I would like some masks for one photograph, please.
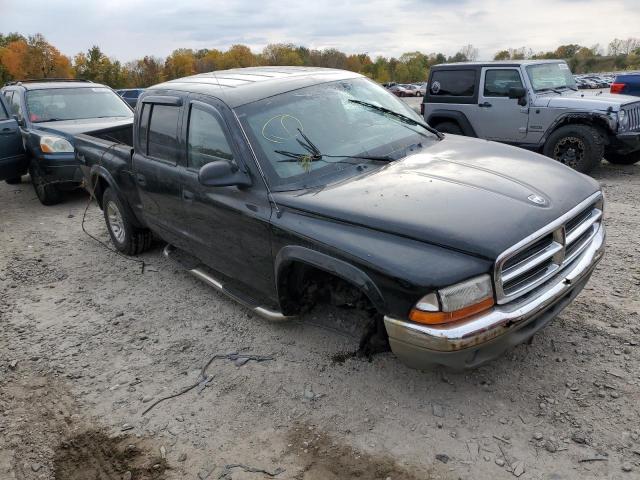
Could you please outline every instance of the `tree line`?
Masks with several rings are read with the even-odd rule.
[[[435,64],[477,60],[478,50],[471,45],[464,46],[454,56],[447,56],[442,53],[407,52],[397,58],[380,56],[372,58],[366,53],[348,54],[332,48],[320,50],[284,43],[270,44],[257,54],[245,45],[233,45],[228,50],[210,49],[176,49],[166,58],[150,56],[124,63],[110,57],[96,45],[70,58],[64,55],[40,34],[25,36],[18,33],[0,34],[0,84],[16,79],[53,78],[78,78],[106,84],[114,88],[146,87],[163,81],[204,72],[233,68],[268,65],[312,66],[345,69],[363,74],[381,83],[393,81],[404,83],[425,81],[430,68]],[[614,39],[608,46],[606,54],[600,46],[586,47],[576,44],[562,45],[553,51],[535,53],[526,47],[506,49],[496,53],[495,60],[549,58],[566,59],[575,73],[622,70],[640,68],[640,40],[632,38],[624,40]]]

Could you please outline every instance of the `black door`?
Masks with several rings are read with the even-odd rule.
[[[4,95],[0,94],[0,180],[16,180],[27,172],[28,165],[23,143],[21,132],[17,120],[13,118],[7,105],[4,99]]]
[[[143,213],[149,226],[165,240],[179,247],[185,248],[185,238],[181,233],[184,226],[181,195],[181,173],[184,163],[184,150],[181,146],[179,131],[181,127],[182,99],[178,96],[152,96],[145,100],[140,116],[133,160],[134,174],[139,190]]]
[[[257,299],[274,299],[273,261],[271,251],[269,221],[271,214],[271,207],[264,184],[254,179],[252,186],[240,188],[235,186],[221,187],[205,187],[198,182],[198,171],[204,165],[217,159],[235,163],[239,168],[246,170],[248,158],[243,157],[244,151],[233,137],[220,111],[225,106],[207,98],[206,103],[192,98],[185,113],[187,118],[183,127],[183,134],[186,139],[186,167],[184,171],[183,192],[185,218],[187,223],[186,229],[191,245],[190,250],[207,265],[231,278],[244,284]]]

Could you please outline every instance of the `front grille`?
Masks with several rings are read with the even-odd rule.
[[[628,131],[636,131],[640,130],[640,104],[635,104],[624,108],[626,113],[629,117],[629,124]]]
[[[593,239],[599,228],[602,220],[602,194],[596,194],[547,227],[511,248],[501,255],[496,263],[495,274],[495,281],[497,300],[501,305],[531,292],[556,276],[566,267],[576,260]]]

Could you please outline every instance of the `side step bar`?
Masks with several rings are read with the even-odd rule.
[[[219,281],[203,269],[200,264],[196,266],[186,265],[173,257],[178,249],[168,243],[163,252],[165,257],[178,263],[183,266],[186,270],[194,276],[225,295],[253,311],[256,314],[268,320],[277,322],[289,320],[294,317],[284,315],[280,312],[272,310],[262,306],[258,306],[251,303],[226,289],[223,283]]]

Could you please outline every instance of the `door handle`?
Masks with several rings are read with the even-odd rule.
[[[194,198],[194,193],[186,190],[183,190],[182,195],[183,199],[188,201],[192,201]]]
[[[16,131],[16,130],[9,127],[4,127],[0,132],[0,133],[5,134],[15,133]]]
[[[136,176],[136,180],[139,186],[146,186],[146,178],[145,176],[141,174],[137,174]]]
[[[483,108],[487,108],[492,107],[492,104],[486,101],[483,103],[479,103],[478,106]]]

